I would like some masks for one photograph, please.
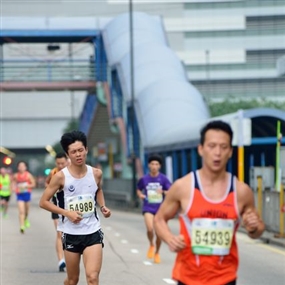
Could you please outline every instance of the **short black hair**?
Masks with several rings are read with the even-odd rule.
[[[60,142],[61,145],[65,153],[68,153],[68,148],[70,144],[72,144],[77,141],[82,142],[82,143],[86,149],[87,145],[87,139],[86,135],[82,132],[77,130],[73,130],[75,131],[68,132],[62,135]]]
[[[65,154],[67,153],[61,152],[56,154],[55,159],[66,158],[67,160],[67,155]]]
[[[207,131],[212,130],[219,130],[224,132],[228,134],[230,138],[230,145],[232,146],[233,131],[232,130],[231,126],[227,123],[221,120],[213,120],[215,121],[211,121],[204,126],[201,130],[200,133],[200,144],[203,145],[205,141],[205,136]]]
[[[156,161],[160,163],[161,166],[162,162],[162,157],[158,154],[151,154],[148,158],[148,163],[153,162],[151,161]]]

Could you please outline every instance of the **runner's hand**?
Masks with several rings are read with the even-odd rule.
[[[139,197],[142,201],[143,200],[146,198],[146,195],[142,194],[140,194]]]
[[[170,251],[175,252],[177,252],[185,248],[186,245],[184,240],[184,236],[183,235],[179,235],[177,236],[172,236],[170,240],[167,242],[169,247]]]
[[[72,223],[76,224],[78,223],[83,219],[82,214],[81,212],[77,211],[69,211],[67,215],[67,217]]]
[[[252,232],[258,229],[259,221],[259,217],[255,210],[253,209],[248,209],[243,213],[242,218],[245,229],[249,232]]]
[[[105,206],[102,206],[100,209],[104,217],[107,218],[111,216],[111,212],[110,209]]]

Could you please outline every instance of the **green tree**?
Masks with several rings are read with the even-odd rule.
[[[263,99],[241,100],[225,99],[227,100],[225,100],[221,102],[211,102],[208,104],[211,115],[213,117],[219,116],[235,112],[241,109],[262,108],[273,108],[278,109],[285,110],[285,102],[274,102],[270,100]]]

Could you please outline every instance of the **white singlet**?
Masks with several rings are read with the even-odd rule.
[[[62,170],[65,177],[65,181],[63,189],[64,193],[64,209],[74,211],[79,211],[83,214],[83,219],[77,224],[72,223],[67,217],[65,217],[61,226],[63,232],[68,234],[77,235],[85,235],[90,234],[95,232],[101,228],[100,223],[99,217],[96,212],[96,203],[95,199],[98,188],[97,184],[95,180],[92,167],[86,164],[87,168],[87,172],[85,176],[79,179],[73,177],[70,173],[67,167]]]

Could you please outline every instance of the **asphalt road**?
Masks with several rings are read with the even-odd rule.
[[[59,273],[57,269],[57,262],[55,250],[55,232],[50,214],[36,206],[41,192],[35,192],[33,196],[33,202],[30,215],[31,227],[24,235],[20,234],[16,208],[15,197],[12,198],[8,219],[1,219],[1,244],[0,285],[46,285],[63,284],[65,273]],[[177,284],[171,278],[171,272],[175,254],[171,253],[164,243],[161,249],[161,264],[156,264],[146,258],[146,252],[148,247],[142,215],[136,213],[124,212],[116,210],[112,212],[112,217],[108,219],[101,218],[102,227],[105,234],[105,243],[103,265],[100,277],[100,285],[154,285]],[[285,248],[265,244],[260,240],[255,241],[250,239],[243,233],[238,233],[238,238],[240,257],[240,265],[238,285],[285,285]],[[178,233],[178,224],[177,220],[170,221],[170,227]],[[82,267],[79,285],[86,284],[83,265]]]

